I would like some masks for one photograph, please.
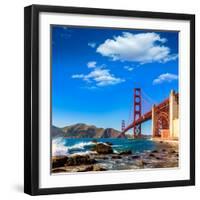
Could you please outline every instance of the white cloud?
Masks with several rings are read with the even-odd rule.
[[[86,87],[82,87],[89,90],[95,90],[99,88],[95,86],[88,86]]]
[[[155,85],[156,84],[160,84],[164,82],[171,82],[178,79],[178,76],[176,74],[166,73],[164,74],[159,75],[156,79],[153,80],[153,84]]]
[[[72,75],[72,78],[76,79],[77,77],[77,79],[80,78],[84,78],[84,75],[82,74],[74,74],[76,75]]]
[[[175,60],[179,57],[177,56],[179,55],[176,54],[172,55],[168,57],[166,57],[163,61],[163,62],[167,62],[171,60]]]
[[[91,83],[92,82],[93,82],[97,85],[95,86],[105,86],[118,84],[124,82],[125,80],[115,76],[113,73],[112,75],[108,69],[94,68],[90,73],[86,75],[80,74],[76,74],[71,77],[74,78],[78,78]]]
[[[134,68],[129,66],[124,66],[124,70],[125,69],[129,71],[133,71]]]
[[[95,68],[97,63],[95,61],[91,61],[87,63],[88,68]]]
[[[171,55],[170,50],[171,49],[163,44],[167,41],[165,38],[161,38],[159,34],[151,32],[147,33],[132,34],[132,33],[127,32],[123,32],[123,34],[119,36],[117,36],[112,39],[108,39],[102,44],[98,46],[96,51],[102,55],[105,56],[112,58],[112,60],[128,61],[132,61],[137,62],[141,64],[155,62],[167,62],[171,60],[177,59],[177,55]]]
[[[88,45],[89,46],[92,48],[95,48],[96,47],[96,43],[92,42],[89,42]]]

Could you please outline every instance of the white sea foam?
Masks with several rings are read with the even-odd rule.
[[[120,152],[114,149],[113,152],[117,154]]]
[[[68,149],[69,148],[64,145],[65,144],[63,138],[58,137],[58,138],[53,139],[52,142],[52,155],[55,156],[63,155],[67,155],[69,151]]]
[[[71,152],[70,151],[76,150],[78,151],[80,150],[79,154],[82,153],[86,153],[86,150],[85,152],[81,152],[84,151],[85,147],[94,145],[94,143],[92,142],[82,142],[75,144],[71,146],[67,146],[65,143],[65,140],[62,138],[59,137],[52,140],[52,155],[55,156],[63,155],[67,155]]]
[[[97,154],[96,152],[92,151],[84,151],[86,152],[81,152],[70,154],[73,155],[84,155]]]
[[[91,146],[95,144],[92,142],[81,142],[79,143],[78,143],[68,147],[69,150],[73,150],[77,149],[78,151],[78,149],[82,150],[87,146]]]
[[[112,145],[112,147],[122,147],[124,145]]]

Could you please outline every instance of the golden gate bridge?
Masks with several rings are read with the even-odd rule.
[[[157,104],[153,103],[150,109],[142,113],[142,105],[144,105],[143,101],[146,99],[142,98],[142,94],[141,88],[134,88],[133,101],[133,119],[126,127],[125,122],[125,120],[122,120],[121,129],[121,133],[120,137],[125,137],[125,133],[131,129],[133,129],[133,137],[136,138],[141,138],[143,137],[142,130],[142,123],[143,123],[149,120],[152,120],[151,135],[153,138],[172,139],[178,139],[179,125],[179,94],[172,90],[171,91],[168,98],[165,99],[161,102]],[[143,96],[145,96],[145,92],[144,94]]]

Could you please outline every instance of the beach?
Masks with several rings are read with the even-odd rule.
[[[81,172],[98,171],[121,170],[134,170],[143,169],[166,168],[174,168],[179,166],[179,160],[178,141],[174,141],[150,140],[134,140],[120,139],[110,140],[106,139],[102,140],[96,140],[85,140],[78,143],[76,140],[61,140],[56,147],[53,143],[53,149],[51,166],[51,173],[60,173]],[[72,145],[68,146],[70,142]]]

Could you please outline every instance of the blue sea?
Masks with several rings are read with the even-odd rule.
[[[150,151],[154,149],[155,149],[155,145],[156,145],[154,141],[146,139],[129,139],[103,138],[99,139],[87,138],[79,138],[81,139],[73,138],[74,139],[70,138],[57,137],[59,138],[54,138],[52,141],[52,154],[53,156],[64,155],[68,155],[75,154],[79,153],[79,154],[83,153],[83,154],[92,152],[91,151],[93,146],[95,145],[94,140],[98,142],[106,143],[107,142],[111,143],[114,151],[114,153],[119,153],[121,152],[130,150],[133,154],[137,153],[141,153],[145,151]]]

